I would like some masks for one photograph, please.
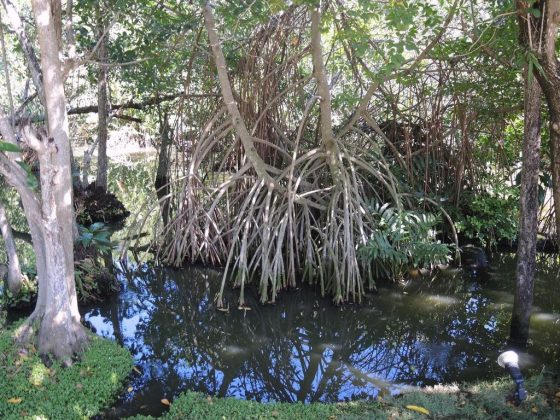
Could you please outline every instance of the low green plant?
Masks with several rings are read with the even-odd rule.
[[[4,289],[1,298],[5,307],[12,308],[18,307],[20,308],[32,305],[36,299],[37,293],[37,283],[34,279],[30,279],[25,273],[22,279],[22,285],[20,291],[16,294],[13,293],[7,288]]]
[[[486,381],[460,385],[454,384],[429,387],[395,396],[388,396],[371,402],[361,401],[329,404],[317,403],[262,403],[231,398],[215,398],[192,392],[183,393],[172,402],[169,411],[161,417],[168,420],[197,419],[235,420],[256,419],[380,419],[424,419],[429,418],[474,419],[499,418],[506,419],[523,419],[528,418],[557,419],[559,414],[559,405],[554,401],[558,382],[544,384],[540,375],[526,380],[526,387],[529,393],[527,400],[518,405],[513,404],[508,397],[514,387],[510,378],[502,378],[490,382]],[[135,416],[134,420],[151,419],[151,416]]]
[[[254,401],[240,400],[233,398],[215,398],[194,392],[187,392],[180,395],[171,405],[169,412],[165,414],[162,418],[175,420],[184,419],[282,419],[290,420],[295,419],[324,419],[347,418],[355,416],[377,417],[375,413],[382,414],[379,410],[381,403],[377,402],[358,402],[326,404],[322,403],[305,404],[301,402],[295,403],[262,403]],[[135,416],[136,420],[152,418],[148,416]]]
[[[362,257],[370,261],[377,276],[394,279],[402,278],[409,268],[432,268],[437,265],[449,263],[452,246],[438,241],[436,237],[436,228],[438,221],[434,215],[417,211],[405,210],[398,210],[388,204],[383,205],[375,204],[371,209],[378,222],[378,229],[361,250]]]
[[[84,419],[94,416],[111,403],[123,386],[123,382],[133,367],[132,357],[128,351],[115,343],[92,335],[88,349],[82,354],[80,359],[70,367],[64,367],[55,362],[50,368],[44,365],[36,349],[31,345],[23,347],[15,344],[13,337],[13,329],[0,332],[0,417],[4,419]]]
[[[119,290],[119,286],[115,276],[110,273],[107,268],[94,258],[90,257],[75,262],[75,277],[77,294],[80,301],[90,301],[99,300]]]
[[[519,188],[515,186],[508,186],[501,182],[497,182],[493,185],[488,187],[484,193],[477,193],[468,192],[463,195],[461,208],[463,213],[458,219],[456,223],[457,230],[471,239],[477,240],[488,249],[495,248],[499,240],[513,241],[517,237],[518,227]]]

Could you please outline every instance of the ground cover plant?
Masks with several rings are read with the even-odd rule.
[[[560,413],[560,383],[551,376],[540,375],[527,381],[528,399],[519,406],[507,398],[513,387],[509,377],[491,382],[482,382],[460,385],[436,386],[394,397],[381,398],[372,402],[348,402],[332,404],[314,403],[310,404],[294,403],[261,403],[230,398],[213,398],[199,393],[187,392],[177,398],[163,418],[173,420],[188,419],[287,419],[406,419],[439,418],[484,419],[488,418],[513,419],[539,418],[544,419],[556,419]],[[135,420],[148,419],[151,417],[137,416]]]
[[[129,352],[115,343],[89,334],[90,346],[72,366],[66,368],[56,361],[47,367],[39,356],[37,349],[31,343],[21,347],[14,342],[14,328],[0,332],[0,419],[80,419],[92,417],[114,400],[121,389],[126,378],[132,369],[132,359]]]

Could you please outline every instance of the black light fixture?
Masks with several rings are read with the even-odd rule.
[[[501,367],[506,369],[509,373],[513,380],[516,385],[516,390],[514,396],[517,403],[519,403],[527,398],[527,393],[524,387],[524,380],[520,369],[518,364],[519,358],[517,353],[513,351],[507,351],[500,354],[497,360],[497,362]]]

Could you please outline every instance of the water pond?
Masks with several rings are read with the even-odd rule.
[[[249,304],[251,310],[237,310],[235,290],[227,293],[229,312],[217,311],[213,301],[221,276],[220,271],[194,267],[178,270],[151,267],[146,265],[117,269],[123,288],[117,296],[83,310],[84,318],[99,335],[116,340],[132,351],[138,371],[133,376],[127,390],[105,416],[116,417],[138,414],[159,415],[166,407],[159,402],[163,398],[172,399],[183,390],[196,390],[207,394],[265,401],[337,401],[375,398],[378,394],[394,393],[409,387],[492,378],[503,374],[495,361],[499,351],[506,349],[515,273],[514,256],[496,255],[487,272],[476,274],[455,270],[442,271],[434,278],[421,278],[398,284],[380,285],[378,294],[369,296],[362,305],[333,306],[329,298],[321,299],[313,290],[303,289],[283,293],[276,305],[260,306],[255,300]],[[522,359],[525,372],[557,366],[560,358],[560,290],[558,279],[559,266],[544,256],[539,263],[530,345]]]

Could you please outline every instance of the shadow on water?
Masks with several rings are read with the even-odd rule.
[[[334,307],[328,299],[320,299],[313,290],[304,289],[283,293],[277,306],[260,306],[254,298],[249,304],[251,310],[241,311],[236,308],[237,294],[232,290],[225,299],[230,312],[216,311],[213,300],[221,277],[219,271],[190,267],[180,271],[146,266],[122,267],[118,271],[123,286],[119,295],[84,310],[84,319],[102,336],[117,340],[132,351],[139,372],[134,375],[127,391],[106,415],[117,417],[136,414],[159,414],[166,408],[159,402],[163,398],[171,399],[183,390],[201,391],[208,394],[266,401],[338,401],[375,398],[378,394],[398,392],[401,388],[496,377],[503,374],[495,362],[497,354],[506,345],[511,311],[514,270],[513,256],[501,256],[494,260],[485,275],[474,278],[459,271],[442,272],[436,278],[380,287],[379,294],[370,297],[360,306]],[[525,366],[540,369],[543,364],[558,360],[560,341],[559,325],[560,294],[551,282],[556,281],[556,273],[541,270],[537,280],[532,340]]]

